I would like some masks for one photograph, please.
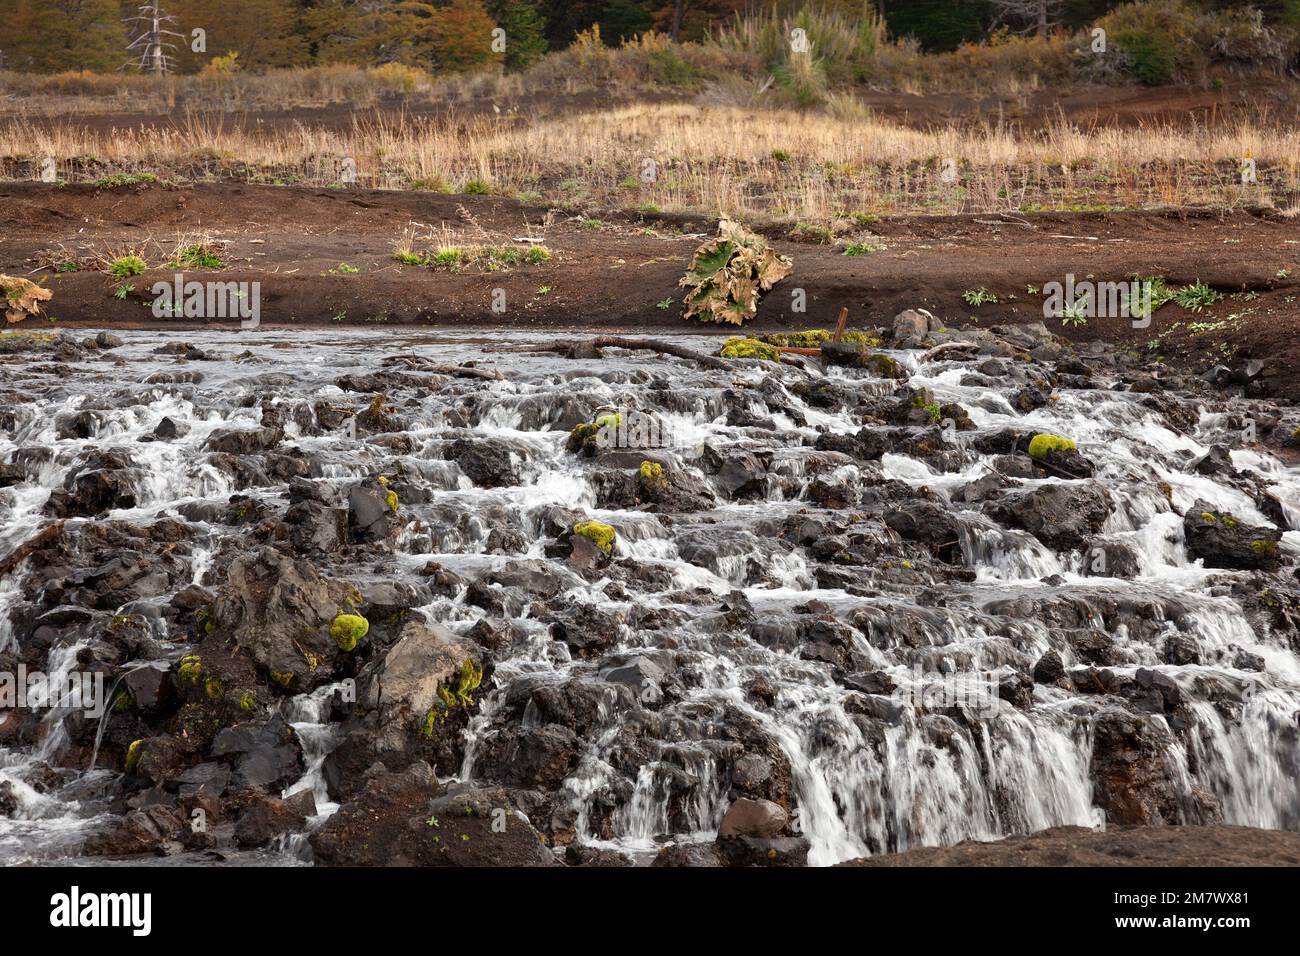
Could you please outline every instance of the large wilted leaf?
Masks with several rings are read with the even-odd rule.
[[[740,325],[755,314],[760,295],[794,270],[791,260],[772,251],[764,238],[743,228],[738,224],[725,219],[720,222],[718,238],[707,241],[698,248],[687,271],[678,284],[690,290],[685,299],[686,317]]]
[[[30,316],[38,314],[40,309],[39,302],[51,299],[53,294],[51,290],[45,289],[26,279],[0,274],[0,289],[4,294],[7,306],[6,317],[7,323],[18,323]]]

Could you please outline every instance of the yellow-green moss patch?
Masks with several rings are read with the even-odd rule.
[[[586,521],[575,524],[573,528],[573,533],[589,539],[602,551],[607,554],[612,553],[616,533],[614,528],[610,525],[594,521]]]
[[[331,624],[330,635],[342,651],[349,652],[354,650],[359,640],[368,634],[369,627],[368,620],[360,615],[343,613],[338,615]]]
[[[1074,441],[1060,436],[1044,433],[1036,435],[1030,442],[1028,449],[1029,456],[1036,460],[1044,460],[1051,451],[1073,451],[1077,448]]]

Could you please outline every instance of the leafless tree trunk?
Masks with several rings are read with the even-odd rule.
[[[1046,37],[1050,28],[1056,21],[1060,14],[1063,0],[993,0],[992,5],[996,24],[1008,24],[1018,31],[1026,33],[1033,32],[1042,37]]]
[[[676,0],[671,30],[671,38],[673,42],[679,42],[685,6],[685,0]]]
[[[156,0],[139,6],[136,15],[125,19],[128,24],[132,24],[133,38],[126,49],[138,56],[126,65],[133,66],[140,72],[150,72],[159,77],[173,71],[174,65],[172,53],[177,47],[166,38],[182,36],[170,28],[175,26],[175,19],[163,11],[160,3]]]

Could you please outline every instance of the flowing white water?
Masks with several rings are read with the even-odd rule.
[[[737,378],[748,382],[761,416],[763,372],[752,368],[720,381],[687,365],[616,357],[593,369],[549,355],[488,353],[470,336],[392,338],[291,333],[233,341],[208,332],[188,339],[216,351],[252,350],[255,363],[203,362],[204,383],[143,388],[140,377],[176,366],[150,352],[160,336],[127,335],[125,371],[94,366],[108,381],[92,396],[73,373],[19,413],[18,428],[0,434],[0,463],[37,447],[50,451],[28,480],[0,491],[0,557],[46,524],[45,501],[89,448],[124,450],[135,465],[136,504],[105,517],[147,524],[197,504],[223,504],[236,492],[282,509],[284,482],[238,477],[208,454],[204,444],[217,429],[259,427],[263,400],[290,410],[285,442],[311,463],[311,477],[335,491],[381,468],[421,477],[427,498],[403,502],[404,528],[389,566],[392,576],[417,582],[429,561],[474,580],[529,559],[554,566],[564,583],[552,600],[588,603],[615,615],[655,608],[667,616],[662,629],[622,627],[613,653],[669,649],[685,681],[649,720],[629,770],[626,708],[602,707],[554,801],[579,840],[621,848],[644,858],[664,840],[711,840],[732,798],[736,720],[773,745],[788,767],[798,831],[809,840],[811,863],[1070,824],[1099,825],[1091,770],[1094,721],[1106,698],[1038,685],[1027,709],[1003,702],[980,715],[916,703],[936,674],[1027,672],[1050,647],[1061,652],[1067,666],[1082,664],[1065,635],[1094,629],[1113,643],[1119,675],[1154,667],[1174,679],[1187,697],[1185,730],[1170,722],[1168,763],[1175,788],[1210,792],[1227,823],[1300,829],[1300,748],[1293,722],[1300,705],[1300,663],[1292,634],[1248,622],[1238,600],[1208,583],[1210,572],[1188,556],[1179,513],[1201,497],[1255,525],[1271,523],[1242,489],[1187,467],[1218,435],[1216,418],[1204,415],[1196,435],[1179,435],[1127,392],[1073,391],[1030,415],[1018,415],[1002,395],[962,383],[963,367],[900,355],[940,400],[962,402],[981,432],[1011,426],[1071,435],[1093,461],[1116,506],[1102,534],[1134,549],[1138,575],[1133,581],[1086,573],[1082,555],[1054,551],[1026,532],[999,526],[975,506],[952,505],[971,582],[941,584],[941,602],[870,588],[872,568],[857,568],[860,589],[824,584],[816,560],[781,531],[785,522],[819,510],[806,499],[813,478],[869,486],[875,481],[864,467],[820,460],[810,447],[819,431],[850,435],[862,427],[852,414],[808,405],[789,390],[799,373],[783,369],[782,407],[767,414],[780,434],[726,423],[740,397],[722,394]],[[602,507],[590,464],[564,451],[567,429],[549,411],[578,398],[591,410],[631,406],[654,409],[678,453],[711,447],[771,452],[770,482],[756,498],[684,516]],[[488,359],[509,374],[505,382],[450,384],[405,395],[410,449],[337,433],[309,436],[292,421],[293,409],[321,400],[360,408],[364,397],[334,387],[339,375],[379,369],[379,358],[396,353],[444,362]],[[466,735],[460,778],[482,779],[493,741],[513,718],[505,700],[518,681],[599,681],[599,665],[553,640],[528,601],[510,614],[522,635],[503,658]],[[24,859],[38,848],[73,846],[85,809],[26,783],[37,764],[58,763],[68,735],[54,719],[29,751],[0,750],[0,781],[12,784],[20,810],[16,819],[0,819],[0,859]],[[801,658],[789,644],[762,645],[746,627],[719,621],[717,600],[741,591],[758,619],[778,627],[799,619],[810,601],[849,630],[857,661],[890,677],[901,691],[879,694],[868,713],[825,661]],[[619,529],[615,557],[666,577],[655,587],[580,578],[544,557],[541,527],[552,509],[576,509]],[[320,823],[336,810],[321,769],[339,734],[328,718],[329,687],[281,704],[303,747],[307,772],[284,793],[313,792]],[[465,436],[504,442],[521,482],[509,488],[481,489],[441,454],[448,441]],[[892,451],[879,462],[882,476],[947,497],[988,470],[992,456],[974,455],[956,472]],[[1300,472],[1260,449],[1233,451],[1233,461],[1273,488],[1289,528],[1300,531]],[[188,582],[210,584],[229,528],[194,520]],[[36,581],[0,578],[0,652],[17,650],[16,613]],[[431,618],[464,630],[486,615],[459,592],[421,609]],[[529,541],[526,554],[491,553],[489,543],[502,518]],[[55,422],[88,409],[100,415],[89,438],[61,437]],[[1168,664],[1166,642],[1185,637],[1199,652],[1199,664]],[[83,644],[51,647],[46,669],[66,674]],[[165,416],[190,429],[173,441],[143,441]],[[1255,685],[1244,706],[1221,706],[1210,690]],[[756,681],[771,686],[772,702],[760,706],[745,690]],[[1077,605],[1088,606],[1087,620],[1067,624],[1052,618]],[[1240,670],[1241,651],[1263,658],[1263,672]],[[493,344],[537,342],[537,337],[497,336]],[[302,840],[290,840],[285,852],[303,854]],[[530,703],[524,721],[542,720]]]

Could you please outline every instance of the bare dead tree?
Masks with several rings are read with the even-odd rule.
[[[1040,36],[1046,37],[1050,26],[1055,25],[1062,11],[1064,0],[991,0],[996,23],[1004,23],[1024,33],[1033,32]]]
[[[673,42],[679,42],[685,7],[685,0],[676,0],[671,27],[670,37]]]
[[[140,5],[136,15],[124,19],[129,24],[133,37],[126,50],[134,56],[125,66],[133,66],[140,72],[149,72],[159,76],[175,71],[174,52],[177,46],[167,38],[182,36],[172,28],[176,25],[175,18],[165,13],[157,0]]]

